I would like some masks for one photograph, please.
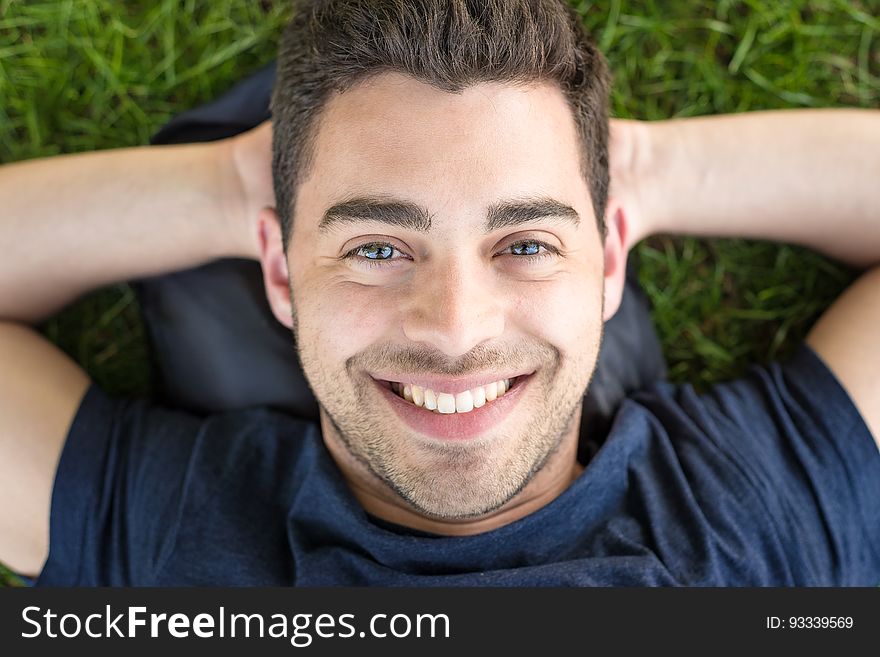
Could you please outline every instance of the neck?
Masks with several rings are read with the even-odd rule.
[[[576,460],[580,419],[580,410],[576,413],[558,449],[550,455],[544,465],[518,494],[496,510],[478,517],[461,519],[434,518],[426,516],[411,506],[348,451],[323,409],[321,409],[321,424],[325,444],[353,494],[366,512],[384,521],[429,533],[451,536],[469,536],[493,530],[530,515],[554,500],[568,488],[584,469]]]

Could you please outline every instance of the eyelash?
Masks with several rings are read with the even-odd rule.
[[[401,258],[380,260],[372,259],[358,256],[358,252],[362,249],[373,246],[385,247],[389,247],[395,251],[402,253],[401,251],[391,244],[383,242],[369,242],[354,248],[343,255],[341,259],[358,261],[369,268],[384,268],[389,263]],[[541,253],[532,255],[524,255],[514,256],[518,259],[525,260],[530,264],[536,263],[547,258],[560,255],[559,249],[542,241],[529,239],[530,240],[520,240],[509,245],[504,251],[511,249],[517,246],[529,244],[537,244],[545,250]]]

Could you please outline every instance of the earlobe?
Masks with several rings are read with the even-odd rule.
[[[625,214],[617,201],[612,198],[608,203],[605,222],[606,230],[604,242],[604,321],[608,321],[617,311],[620,305],[625,284],[627,255],[626,241],[628,233],[628,229]]]
[[[261,210],[258,219],[258,233],[260,252],[260,259],[267,298],[274,315],[279,322],[288,328],[292,328],[292,316],[289,273],[287,260],[283,245],[280,221],[274,208],[266,208]]]

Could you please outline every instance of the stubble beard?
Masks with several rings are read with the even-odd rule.
[[[604,330],[601,322],[591,350],[563,369],[559,350],[543,344],[533,362],[545,364],[537,372],[512,414],[529,424],[511,426],[511,415],[505,420],[506,428],[472,440],[442,442],[419,436],[404,426],[370,382],[358,387],[348,373],[328,372],[318,358],[310,358],[300,343],[298,317],[293,311],[293,332],[300,364],[321,408],[347,452],[416,511],[428,517],[453,520],[479,517],[497,510],[521,492],[558,450],[571,431],[596,365]]]
[[[557,381],[553,391],[546,393],[548,382],[558,379],[539,369],[542,379],[533,381],[511,414],[526,419],[527,424],[512,424],[508,415],[505,428],[471,440],[442,442],[428,439],[409,430],[379,396],[378,391],[355,386],[322,385],[321,382],[340,381],[340,376],[308,376],[319,402],[340,441],[350,455],[418,512],[426,516],[441,519],[464,519],[482,516],[498,509],[518,494],[557,451],[572,430],[572,422],[578,414],[589,378],[580,385],[572,381]]]

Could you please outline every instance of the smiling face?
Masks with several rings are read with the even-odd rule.
[[[581,172],[578,140],[572,115],[561,92],[552,85],[517,86],[482,82],[455,96],[397,73],[383,73],[334,97],[323,110],[316,137],[314,162],[299,189],[289,253],[283,254],[277,222],[264,220],[263,266],[270,301],[278,319],[295,329],[303,370],[320,404],[325,442],[351,484],[430,518],[478,518],[530,495],[540,495],[548,475],[573,468],[582,398],[596,364],[604,318],[616,310],[623,282],[623,259],[617,225],[610,220],[605,244],[599,236],[588,186]],[[496,382],[513,379],[509,392]],[[287,291],[287,266],[293,295]]]

